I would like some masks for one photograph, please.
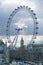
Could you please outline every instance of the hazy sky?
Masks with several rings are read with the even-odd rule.
[[[43,0],[0,0],[0,34],[5,34],[6,32],[5,31],[7,23],[8,18],[9,16],[16,7],[20,5],[25,5],[31,8],[32,9],[33,9],[37,16],[39,24],[39,34],[42,35],[43,35]]]
[[[38,34],[43,36],[43,4],[43,0],[0,0],[0,35],[5,34],[6,34],[6,27],[9,16],[12,12],[17,6],[24,5],[29,7],[35,11],[33,12],[35,12],[38,19],[38,21],[39,25],[38,23],[39,29],[38,33],[39,32]],[[37,40],[42,40],[43,37],[42,38],[40,37],[39,36]],[[27,37],[26,39],[28,40]],[[25,42],[26,42],[26,41],[25,40]]]

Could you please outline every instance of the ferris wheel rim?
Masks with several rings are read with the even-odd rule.
[[[38,27],[38,21],[37,20],[36,14],[33,12],[33,10],[31,10],[31,8],[28,8],[29,7],[24,5],[16,8],[14,11],[13,10],[8,19],[8,21],[7,21],[7,26],[6,27],[8,28],[6,29],[6,35],[7,35],[7,37],[9,39],[10,35],[8,33],[9,32],[9,28],[11,24],[11,22],[14,16],[15,16],[18,11],[20,11],[23,8],[27,10],[30,11],[30,14],[32,15],[32,18],[34,23],[34,33],[33,33],[33,36],[32,39],[36,39],[36,37],[38,33],[38,28],[40,28]],[[37,26],[36,25],[37,25]],[[36,27],[35,26],[36,26]]]

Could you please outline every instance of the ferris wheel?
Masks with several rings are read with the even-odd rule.
[[[32,37],[30,41],[30,45],[31,43],[35,43],[35,40],[38,33],[38,24],[36,15],[33,10],[30,10],[32,9],[27,7],[29,6],[19,6],[21,7],[16,7],[18,8],[14,9],[14,12],[13,10],[9,17],[7,22],[6,31],[6,32],[8,43],[11,43],[11,46],[14,47],[15,47],[17,43],[18,37],[20,35],[32,35]],[[11,36],[14,36],[13,41],[11,41]],[[26,15],[26,13],[27,13],[27,14]],[[33,23],[32,24],[32,22],[33,22]],[[13,45],[14,43],[14,46]]]

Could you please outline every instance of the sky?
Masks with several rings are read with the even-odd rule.
[[[24,5],[30,7],[33,11],[34,9],[34,13],[35,12],[38,19],[38,24],[39,22],[38,26],[39,26],[38,34],[39,36],[43,36],[43,0],[0,0],[0,35],[6,34],[6,27],[9,16],[16,7],[17,9],[17,6]]]
[[[17,9],[17,6],[22,5],[28,6],[29,7],[35,11],[33,12],[35,12],[38,19],[39,27],[39,34],[42,35],[43,35],[43,7],[42,9],[43,5],[43,0],[15,0],[17,1],[13,0],[0,0],[0,34],[2,34],[3,33],[4,35],[6,27],[8,18],[9,16],[16,7]]]

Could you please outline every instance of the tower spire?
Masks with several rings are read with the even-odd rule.
[[[20,43],[21,41],[21,47],[25,46],[24,45],[24,41],[22,36]]]

